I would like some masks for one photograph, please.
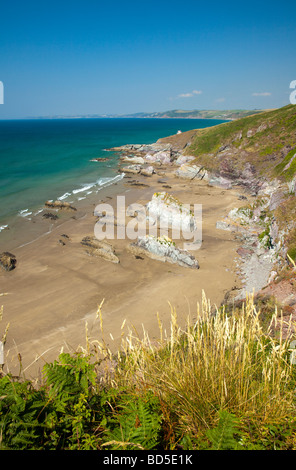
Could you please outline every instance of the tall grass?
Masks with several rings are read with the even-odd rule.
[[[288,323],[288,332],[276,308],[268,326],[255,306],[253,296],[249,296],[241,307],[229,311],[224,307],[214,308],[204,294],[201,305],[197,305],[197,316],[194,321],[189,318],[184,326],[179,325],[176,311],[171,305],[171,322],[167,332],[159,319],[159,340],[151,340],[145,328],[140,336],[133,327],[126,332],[126,321],[121,325],[121,345],[117,354],[111,352],[103,330],[103,300],[99,306],[96,318],[100,324],[101,338],[90,342],[88,327],[86,323],[86,346],[73,354],[61,353],[58,360],[44,366],[44,383],[39,386],[16,378],[0,370],[0,449],[68,449],[72,450],[105,449],[250,449],[296,449],[295,368],[295,356],[290,347],[293,336],[291,318]],[[6,330],[2,338],[5,342]]]
[[[176,310],[171,306],[171,322],[169,335],[164,330],[159,321],[160,336],[158,341],[151,341],[146,330],[141,337],[131,330],[122,339],[122,347],[117,359],[118,365],[112,377],[112,385],[129,387],[134,386],[139,390],[153,390],[176,416],[185,431],[196,433],[201,429],[212,428],[217,418],[217,411],[225,410],[241,417],[273,423],[295,414],[294,390],[295,386],[294,366],[290,360],[289,346],[291,339],[291,333],[284,339],[282,333],[283,324],[279,319],[276,308],[267,332],[263,331],[260,321],[260,312],[256,311],[252,296],[248,297],[240,312],[227,313],[224,307],[214,311],[204,294],[202,304],[197,306],[197,319],[194,323],[188,318],[186,328],[181,328],[178,324]],[[275,336],[271,334],[276,324],[279,328],[279,335]],[[111,360],[111,352],[102,344],[102,350],[109,352]]]

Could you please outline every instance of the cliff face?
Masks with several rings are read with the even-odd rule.
[[[236,187],[243,189],[250,196],[252,202],[239,211],[232,211],[224,221],[220,221],[217,228],[233,231],[237,231],[242,240],[242,248],[240,252],[242,263],[242,272],[247,286],[250,279],[257,282],[255,290],[259,295],[273,295],[279,298],[284,308],[296,317],[296,288],[295,284],[296,238],[296,106],[290,105],[285,107],[216,126],[166,138],[159,141],[165,143],[170,143],[175,147],[182,150],[183,155],[194,157],[189,164],[203,168],[209,176],[209,184],[213,181],[222,185],[226,189]]]

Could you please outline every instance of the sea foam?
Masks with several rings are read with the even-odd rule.
[[[27,217],[33,214],[31,213],[33,212],[29,212],[29,209],[23,209],[25,210],[20,210],[18,213],[19,216],[23,217]]]
[[[105,187],[113,184],[120,180],[124,177],[124,173],[121,174],[114,177],[104,177],[100,178],[96,181],[91,183],[84,184],[79,188],[74,189],[72,192],[67,192],[65,193],[61,196],[56,199],[61,200],[62,200],[66,199],[71,196],[78,194],[82,192],[86,192],[87,195],[92,194],[93,190],[97,187],[97,191]],[[81,197],[79,197],[78,200],[81,200]],[[83,199],[85,198],[84,196]]]

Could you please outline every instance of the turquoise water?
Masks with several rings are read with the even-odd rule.
[[[91,192],[93,188],[114,182],[122,177],[117,172],[119,154],[105,151],[105,149],[130,143],[135,144],[152,143],[162,137],[197,128],[203,128],[218,124],[225,121],[212,120],[156,119],[58,119],[56,120],[22,120],[0,121],[0,161],[1,165],[0,180],[0,230],[4,227],[7,219],[13,216],[26,216],[39,205],[43,205],[46,200],[59,198],[69,200],[74,195],[84,197]],[[92,162],[91,159],[108,157],[108,162]]]

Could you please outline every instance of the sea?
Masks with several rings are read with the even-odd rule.
[[[29,218],[42,210],[45,201],[58,199],[71,202],[83,199],[92,193],[117,182],[124,176],[118,172],[119,152],[111,152],[106,149],[127,144],[147,144],[155,142],[160,138],[194,129],[212,126],[225,122],[220,120],[190,119],[152,119],[114,118],[91,119],[81,118],[79,119],[37,119],[15,120],[0,120],[0,233],[8,228],[14,218]],[[107,161],[93,161],[97,158],[107,158]]]

